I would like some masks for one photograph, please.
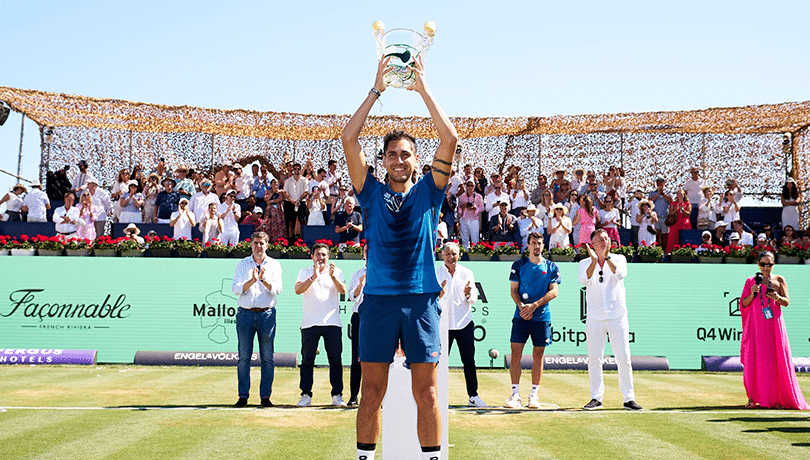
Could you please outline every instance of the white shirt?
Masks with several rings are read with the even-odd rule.
[[[252,187],[254,182],[251,176],[243,172],[242,174],[235,179],[235,185],[237,192],[236,200],[241,200],[245,199],[251,195]]]
[[[233,280],[232,289],[233,293],[238,296],[238,306],[245,309],[256,308],[274,308],[277,301],[277,297],[282,290],[282,273],[280,263],[274,259],[266,256],[260,267],[265,268],[264,279],[271,285],[271,290],[267,289],[264,284],[258,281],[251,286],[246,292],[242,292],[245,284],[252,279],[252,270],[258,267],[252,255],[238,261]]]
[[[175,223],[173,227],[173,239],[177,240],[182,238],[191,239],[191,230],[192,226],[191,222],[185,212]],[[170,221],[180,216],[180,211],[175,211],[170,215]]]
[[[636,218],[640,212],[640,208],[639,205],[640,201],[634,197],[629,204],[630,218],[631,226],[640,226]]]
[[[38,188],[32,188],[31,192],[28,193],[23,200],[24,205],[28,207],[28,214],[29,218],[35,218],[41,221],[46,221],[47,207],[50,203],[46,193]]]
[[[102,211],[97,216],[94,213],[95,221],[106,221],[108,215],[112,210],[113,208],[110,195],[107,191],[97,186],[95,193],[91,194],[91,200],[92,204],[98,207]]]
[[[471,270],[456,263],[455,274],[451,275],[445,264],[443,264],[436,269],[437,278],[440,285],[446,280],[445,293],[439,301],[443,311],[448,313],[448,328],[451,330],[459,330],[464,328],[472,321],[471,310],[471,305],[475,303],[478,299],[478,293],[473,274]],[[469,299],[465,297],[464,291],[468,281],[472,287]]]
[[[367,267],[365,266],[353,273],[348,289],[348,296],[349,300],[354,302],[352,313],[358,313],[359,306],[362,304],[364,296],[363,290],[361,289],[359,296],[354,297],[354,293],[360,283],[360,278],[366,274]]]
[[[615,228],[617,227],[616,223],[612,222],[613,220],[618,221],[619,217],[619,213],[618,209],[614,208],[610,211],[600,210],[598,214],[600,223],[604,223],[603,228]],[[605,223],[610,222],[612,223]]]
[[[218,196],[212,192],[205,194],[202,192],[197,192],[191,197],[189,205],[190,209],[194,212],[197,222],[201,221],[203,216],[207,213],[209,203],[214,203],[218,206],[220,203]]]
[[[217,213],[220,215],[227,212],[227,213],[223,218],[223,233],[236,230],[238,232],[238,224],[237,220],[241,215],[241,209],[239,205],[234,202],[232,212],[228,212],[229,205],[228,205],[227,201],[220,204],[217,208]]]
[[[339,293],[329,274],[329,267],[327,266],[310,286],[302,295],[303,299],[303,313],[301,329],[317,326],[342,326],[339,314]],[[313,276],[314,267],[310,265],[300,270],[298,275],[297,282],[305,281]],[[344,282],[342,272],[336,266],[334,275],[339,281]]]
[[[448,186],[450,193],[454,195],[458,194],[459,187],[463,184],[463,179],[456,174],[449,178]]]
[[[587,258],[579,262],[579,282],[586,286],[587,320],[607,320],[619,318],[626,315],[626,293],[623,281],[627,274],[627,263],[624,256],[612,256],[610,260],[616,265],[616,273],[612,272],[606,262],[600,269],[598,262],[591,277],[587,278],[587,270],[592,262],[592,258]],[[601,272],[603,281],[599,282]]]
[[[529,203],[528,197],[528,193],[523,190],[512,190],[510,196],[512,203],[511,209],[519,208],[523,207],[527,207]]]
[[[69,234],[77,232],[77,227],[80,211],[76,206],[72,207],[67,211],[63,205],[54,211],[53,216],[53,221],[55,224],[55,230],[61,234]],[[65,215],[70,219],[71,223],[62,223]]]
[[[289,177],[285,182],[283,188],[289,195],[291,201],[295,204],[297,210],[297,204],[300,200],[302,195],[307,191],[307,180],[303,177],[299,177],[299,179],[295,179],[295,177]]]
[[[743,231],[740,235],[740,239],[739,243],[741,246],[744,245],[754,246],[754,241],[753,236],[751,233]]]
[[[684,189],[687,193],[688,201],[693,204],[698,204],[703,196],[702,189],[704,186],[705,181],[701,178],[697,180],[692,180],[691,178],[686,181],[684,185]]]
[[[338,195],[340,185],[342,181],[342,175],[340,171],[336,170],[333,175],[331,171],[327,171],[326,176],[326,181],[329,187],[328,189],[330,195]]]
[[[22,207],[24,203],[22,198],[18,195],[12,191],[7,193],[8,199],[6,202],[6,210],[8,211],[21,212]]]
[[[485,207],[489,220],[494,216],[499,213],[500,209],[496,203],[500,201],[505,201],[511,203],[509,196],[506,192],[501,192],[499,196],[493,191],[486,196],[485,201]]]

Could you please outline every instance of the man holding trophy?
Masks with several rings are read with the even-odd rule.
[[[341,138],[353,187],[367,220],[365,232],[368,243],[368,272],[375,275],[367,278],[363,304],[360,308],[359,353],[363,373],[362,396],[357,416],[357,433],[358,459],[373,460],[381,424],[381,405],[386,392],[389,367],[401,336],[401,344],[411,369],[413,394],[417,407],[417,432],[424,459],[440,459],[442,424],[437,395],[437,364],[441,353],[438,297],[441,290],[434,268],[434,252],[439,214],[458,139],[455,128],[434,98],[426,83],[421,55],[406,65],[412,72],[413,83],[406,87],[421,96],[431,116],[440,140],[430,172],[415,183],[411,180],[419,162],[414,136],[401,131],[389,132],[384,138],[383,163],[389,178],[387,185],[379,182],[368,170],[359,137],[368,113],[392,80],[391,54],[380,59],[374,84],[362,104],[343,129]]]

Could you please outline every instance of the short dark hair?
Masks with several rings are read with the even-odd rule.
[[[590,238],[592,241],[593,237],[599,233],[603,233],[608,234],[608,232],[603,228],[597,228],[599,229],[595,229],[592,233],[591,231]]]
[[[544,238],[542,233],[538,232],[530,232],[527,238],[527,244],[531,243],[532,239],[539,239],[542,245],[543,242],[544,244]]]
[[[326,170],[324,168],[320,168],[317,170],[317,174],[326,173]]]
[[[251,234],[251,241],[255,240],[256,239],[262,239],[267,242],[269,243],[269,235],[263,231],[258,231]]]
[[[332,159],[328,161],[327,165],[330,166],[337,163],[337,161],[333,159]]]
[[[414,154],[416,151],[416,139],[410,134],[404,131],[398,130],[393,130],[386,134],[383,141],[383,152],[386,152],[388,146],[390,142],[399,140],[404,139],[408,140],[412,145],[414,149]]]
[[[310,255],[313,255],[318,249],[325,248],[327,251],[327,255],[329,252],[329,247],[326,243],[318,242],[312,246],[310,251]]]

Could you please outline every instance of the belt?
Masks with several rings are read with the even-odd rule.
[[[271,309],[272,308],[269,307],[265,308],[245,308],[245,310],[253,312],[262,312],[267,311]]]

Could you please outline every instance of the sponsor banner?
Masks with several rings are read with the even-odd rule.
[[[82,349],[98,350],[97,361],[131,363],[137,350],[202,350],[237,353],[235,322],[238,301],[231,288],[236,259],[48,257],[0,257],[0,347]],[[745,280],[757,271],[754,265],[629,264],[626,281],[631,353],[637,356],[665,356],[672,369],[701,369],[703,356],[731,356],[739,354],[741,327],[738,302]],[[480,300],[472,306],[477,366],[490,366],[489,349],[496,349],[502,355],[510,351],[511,322],[515,308],[509,292],[510,262],[461,262],[473,271]],[[562,281],[557,298],[550,303],[553,343],[545,350],[548,355],[587,355],[584,290],[577,280],[577,263],[559,263]],[[293,291],[299,269],[312,265],[310,260],[281,260],[283,285],[277,303],[275,351],[282,353],[300,353],[302,298]],[[804,265],[777,265],[775,272],[785,277],[790,289],[791,307],[783,310],[791,348],[798,356],[810,356],[810,309],[800,307],[810,304],[810,283],[806,283],[808,268]],[[350,363],[349,330],[352,305],[345,297],[340,303],[343,332],[343,363]],[[346,280],[363,265],[361,260],[336,260]],[[449,356],[449,366],[462,366],[455,346]],[[315,359],[318,365],[328,364],[324,352]],[[76,273],[81,273],[86,282],[77,282]],[[608,343],[604,355],[613,355]]]
[[[743,367],[739,356],[703,356],[703,369],[707,371],[718,372],[743,372]],[[810,357],[793,357],[792,362],[797,373],[810,373]]]
[[[236,366],[238,363],[238,352],[172,351],[137,351],[135,355],[133,363],[141,365],[172,365],[195,366]],[[273,359],[275,367],[297,367],[298,359],[297,353],[273,353]],[[251,366],[260,366],[259,354],[254,352],[251,356]]]
[[[565,370],[588,370],[589,359],[587,355],[544,355],[544,369]],[[666,357],[650,356],[631,356],[631,366],[635,370],[669,370],[669,364]],[[617,364],[614,356],[605,356],[602,360],[602,368],[605,370],[617,370]],[[524,369],[531,369],[533,362],[531,355],[523,355],[521,358],[521,367]],[[509,368],[511,358],[511,354],[507,354],[504,357],[505,368]]]
[[[67,364],[90,365],[96,364],[96,350],[43,349],[0,349],[0,364]]]

